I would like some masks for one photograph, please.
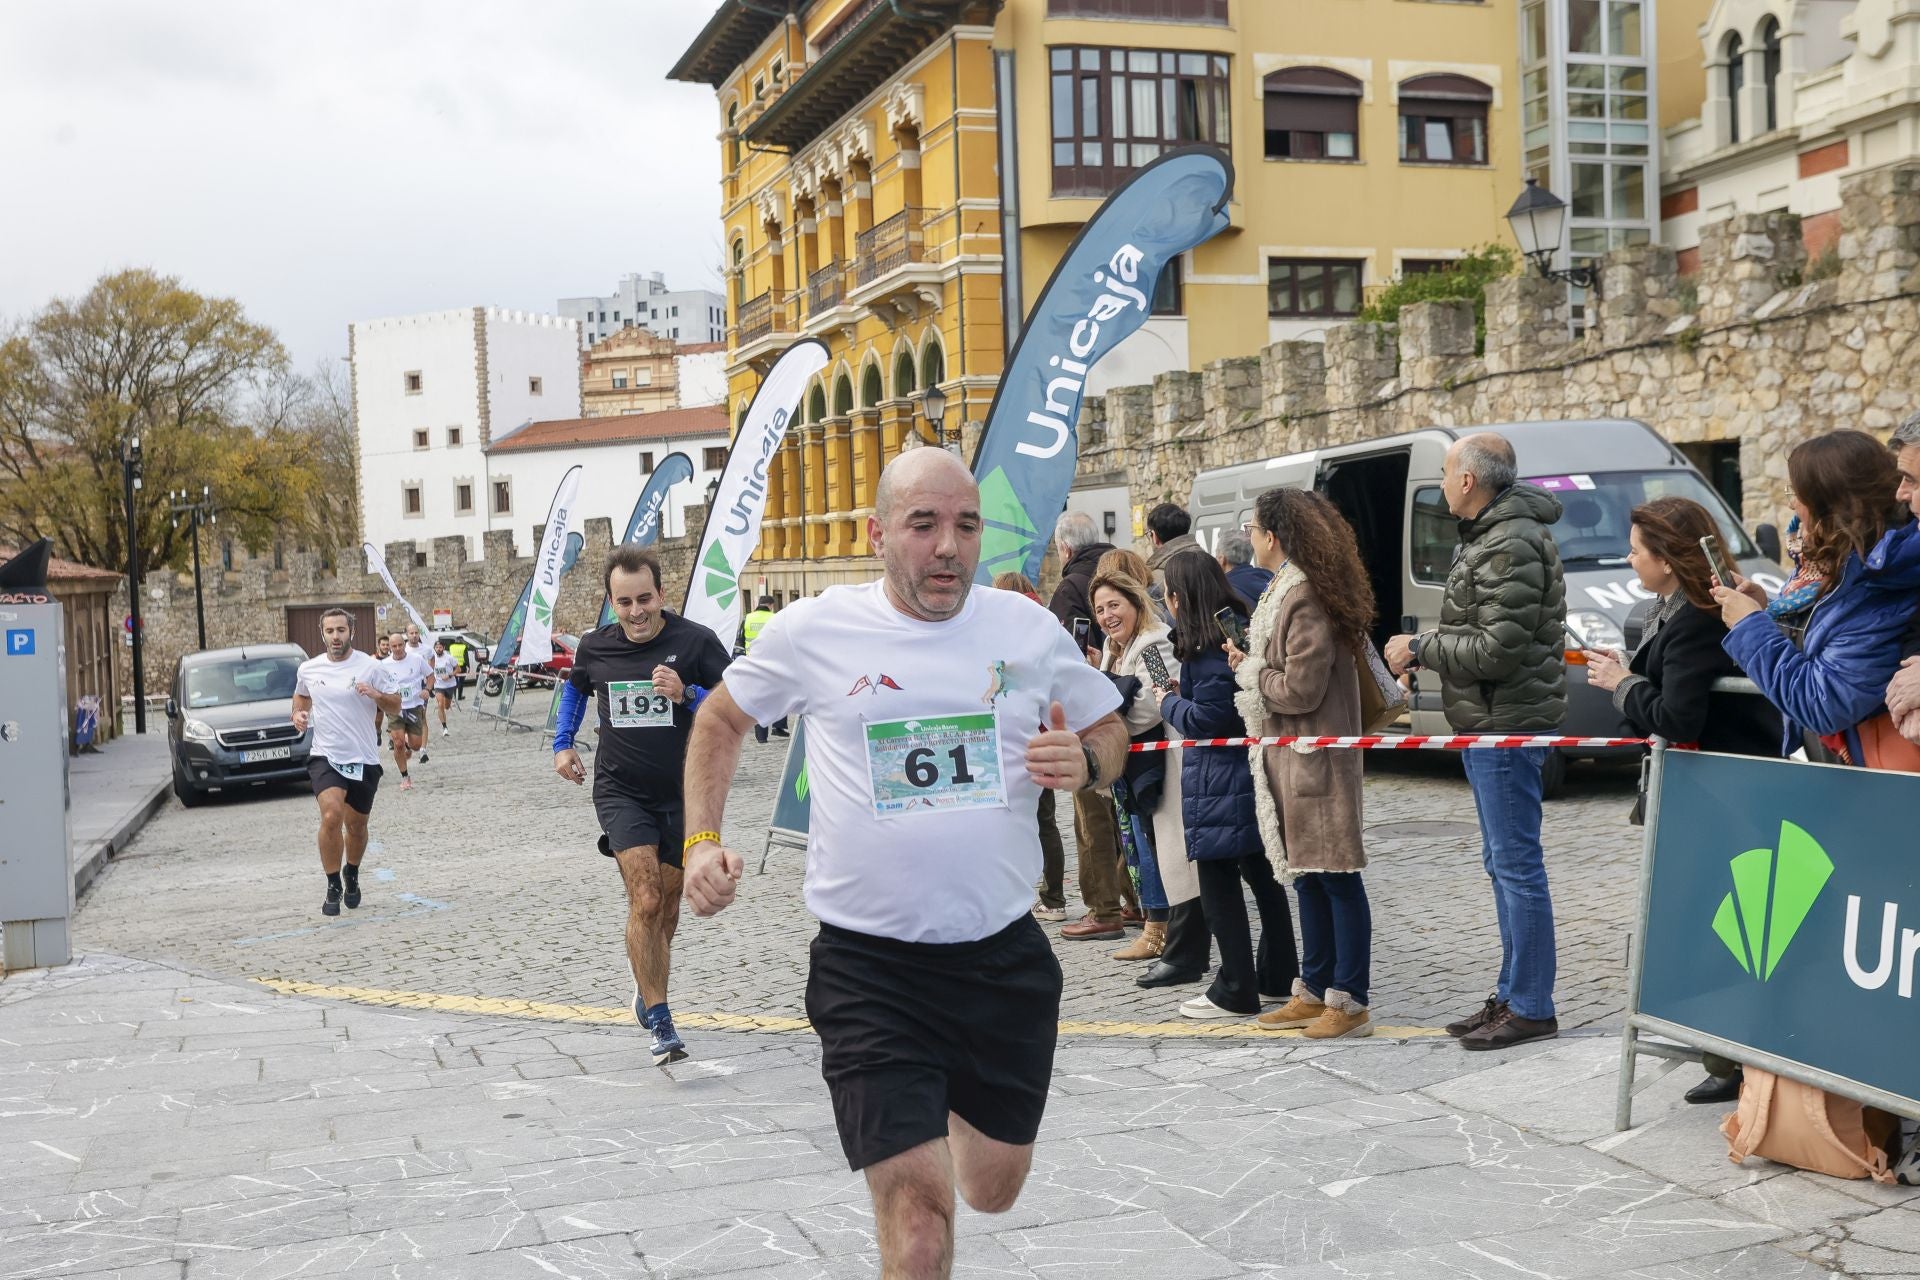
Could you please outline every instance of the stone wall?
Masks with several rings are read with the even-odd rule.
[[[1113,389],[1083,409],[1078,484],[1130,486],[1135,504],[1187,503],[1198,471],[1428,427],[1543,419],[1638,417],[1676,443],[1738,441],[1747,520],[1777,520],[1788,451],[1805,438],[1844,426],[1884,433],[1920,405],[1920,346],[1913,345],[1920,309],[1920,164],[1852,176],[1843,185],[1838,276],[1808,282],[1797,218],[1785,214],[1741,215],[1705,229],[1698,275],[1679,277],[1672,251],[1655,245],[1618,251],[1607,260],[1586,335],[1569,342],[1565,288],[1530,276],[1498,281],[1488,291],[1485,354],[1475,355],[1471,304],[1445,301],[1408,307],[1397,325],[1349,324],[1330,328],[1325,343],[1280,342],[1255,357],[1217,361],[1198,373],[1165,373],[1150,386]]]
[[[208,647],[287,640],[286,610],[293,605],[392,604],[387,625],[403,628],[407,620],[377,574],[357,572],[357,563],[335,573],[324,572],[316,553],[289,553],[276,571],[271,555],[249,559],[236,550],[235,568],[222,572],[216,559],[203,567]],[[455,623],[497,638],[533,566],[533,555],[518,556],[511,529],[485,533],[482,560],[467,559],[465,538],[455,536],[432,540],[428,566],[415,566],[415,551],[429,549],[410,541],[387,543],[385,561],[401,591],[429,621],[434,608],[451,608]],[[192,574],[163,570],[146,575],[142,604],[144,681],[150,695],[164,695],[179,657],[199,649]],[[563,582],[554,627],[557,633],[582,633],[595,623],[601,600],[606,556],[613,542],[610,520],[595,517],[585,523],[582,555]],[[686,536],[655,543],[666,574],[667,599],[676,607],[683,597],[706,518],[704,505],[685,508]],[[122,689],[132,689],[130,645],[117,649]],[[124,586],[116,602],[116,618],[126,614]],[[356,647],[371,650],[371,637],[356,636]]]

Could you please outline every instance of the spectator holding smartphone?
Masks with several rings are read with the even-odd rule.
[[[1904,642],[1902,667],[1889,685],[1886,696],[1889,709],[1903,737],[1910,743],[1920,746],[1920,618],[1916,618]],[[1888,445],[1894,456],[1899,483],[1896,496],[1916,517],[1920,517],[1920,412],[1907,418],[1894,432]]]
[[[1733,754],[1779,757],[1782,731],[1779,713],[1764,699],[1748,694],[1716,694],[1710,690],[1715,679],[1742,674],[1722,645],[1728,632],[1712,595],[1715,579],[1701,540],[1718,535],[1713,518],[1703,506],[1687,498],[1662,497],[1635,508],[1631,514],[1629,561],[1643,587],[1658,597],[1640,644],[1628,663],[1616,654],[1589,657],[1588,684],[1612,692],[1614,702],[1637,736],[1660,736],[1673,743]],[[1709,1053],[1702,1059],[1709,1075],[1684,1095],[1689,1104],[1723,1103],[1737,1099],[1742,1081],[1739,1064]],[[1639,819],[1642,801],[1635,804],[1635,821]]]
[[[1208,991],[1181,1006],[1182,1016],[1204,1019],[1256,1016],[1264,1000],[1286,1001],[1300,973],[1289,907],[1260,838],[1253,780],[1245,753],[1234,748],[1203,748],[1182,753],[1180,796],[1187,858],[1195,865],[1206,924],[1220,951],[1220,966]],[[1236,635],[1243,637],[1249,614],[1217,561],[1207,556],[1177,555],[1165,565],[1166,600],[1175,620],[1173,649],[1181,664],[1178,690],[1160,690],[1159,709],[1172,731],[1185,738],[1239,737],[1244,727],[1236,705],[1238,689],[1228,655]],[[1254,897],[1262,928],[1256,953],[1243,893],[1243,881]],[[1219,622],[1222,615],[1231,621],[1231,633]]]
[[[1729,630],[1722,646],[1784,715],[1786,751],[1805,744],[1810,758],[1887,768],[1887,756],[1909,748],[1899,740],[1883,701],[1920,602],[1920,528],[1895,495],[1899,485],[1892,454],[1871,435],[1844,429],[1801,443],[1789,456],[1790,548],[1797,564],[1794,576],[1772,601],[1746,578],[1712,592]]]

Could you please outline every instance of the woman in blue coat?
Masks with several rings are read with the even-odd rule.
[[[1865,433],[1843,429],[1802,443],[1789,456],[1790,501],[1802,534],[1795,576],[1771,602],[1760,588],[1743,580],[1714,589],[1728,631],[1722,646],[1786,719],[1784,750],[1807,746],[1810,759],[1833,758],[1856,765],[1880,766],[1875,735],[1863,730],[1883,712],[1886,687],[1902,658],[1902,644],[1920,601],[1920,530],[1896,495],[1900,479],[1888,450]]]
[[[1182,1015],[1196,1018],[1251,1017],[1259,1013],[1263,999],[1285,1000],[1300,972],[1288,903],[1262,845],[1247,754],[1238,748],[1194,748],[1183,751],[1180,797],[1188,857],[1197,864],[1202,909],[1221,954],[1219,970],[1207,992],[1181,1006]],[[1161,691],[1161,714],[1175,734],[1183,738],[1236,737],[1245,731],[1234,701],[1238,688],[1224,649],[1226,636],[1215,614],[1231,609],[1244,633],[1248,614],[1214,557],[1192,552],[1171,557],[1165,564],[1166,600],[1175,620],[1174,651],[1181,664],[1178,692]],[[1262,925],[1256,954],[1241,886],[1243,878],[1253,894]]]

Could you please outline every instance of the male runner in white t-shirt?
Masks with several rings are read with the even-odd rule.
[[[410,791],[414,789],[407,769],[412,753],[418,753],[422,762],[427,761],[425,703],[427,686],[432,679],[432,666],[417,650],[408,648],[404,633],[396,631],[389,635],[389,654],[385,663],[393,688],[401,693],[400,709],[387,720],[391,748],[401,777],[401,790]]]
[[[308,769],[320,810],[319,854],[328,885],[322,914],[338,916],[343,899],[349,909],[359,906],[358,868],[367,845],[367,823],[380,776],[378,731],[381,715],[399,712],[401,700],[380,660],[352,649],[352,615],[334,608],[321,615],[323,653],[302,663],[297,672],[291,720],[302,733],[313,730]]]
[[[961,462],[942,449],[917,449],[885,468],[867,530],[886,567],[883,582],[833,589],[775,615],[697,716],[686,767],[686,899],[702,917],[733,901],[743,863],[716,835],[743,738],[756,724],[804,714],[812,802],[805,900],[822,925],[811,947],[807,1002],[849,1167],[866,1172],[876,1211],[883,1274],[945,1277],[951,1268],[954,1186],[979,1212],[1010,1209],[1026,1178],[1050,1080],[1061,996],[1061,969],[1028,907],[1041,860],[1036,813],[1042,788],[1071,790],[1119,776],[1127,745],[1117,692],[1044,608],[1018,593],[971,589],[981,550],[979,489]]]

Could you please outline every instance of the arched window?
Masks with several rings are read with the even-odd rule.
[[[925,387],[931,387],[943,381],[945,377],[943,352],[937,343],[930,341],[923,355],[921,385]]]
[[[878,404],[884,397],[883,381],[878,362],[871,362],[866,365],[862,379],[861,408],[869,408]]]
[[[1262,83],[1265,120],[1265,154],[1267,158],[1357,160],[1358,111],[1363,91],[1360,80],[1327,67],[1293,67],[1268,74]]]
[[[850,413],[853,407],[853,391],[851,380],[842,372],[835,381],[833,404],[833,413],[837,416],[843,416]]]
[[[898,354],[895,362],[893,395],[896,399],[906,397],[915,391],[916,385],[914,357],[911,351],[903,349]]]
[[[729,168],[737,168],[740,162],[740,144],[737,130],[739,111],[738,103],[729,106],[727,118]]]
[[[1768,133],[1778,128],[1780,124],[1778,116],[1778,93],[1781,70],[1781,51],[1780,28],[1777,20],[1769,16],[1763,24],[1760,33],[1764,62],[1765,128]]]
[[[826,415],[826,404],[825,391],[823,385],[816,383],[813,387],[808,398],[805,422],[810,423],[819,423]]]
[[[745,291],[746,283],[744,269],[745,248],[743,239],[736,239],[732,245],[733,290],[736,314],[745,301]]]
[[[1729,144],[1738,143],[1742,139],[1740,112],[1740,100],[1744,86],[1744,51],[1740,36],[1736,33],[1728,36],[1725,46],[1726,80],[1728,105]]]
[[[1399,85],[1400,157],[1403,163],[1486,164],[1487,158],[1488,115],[1493,94],[1489,86],[1463,75],[1433,74],[1410,78]]]

